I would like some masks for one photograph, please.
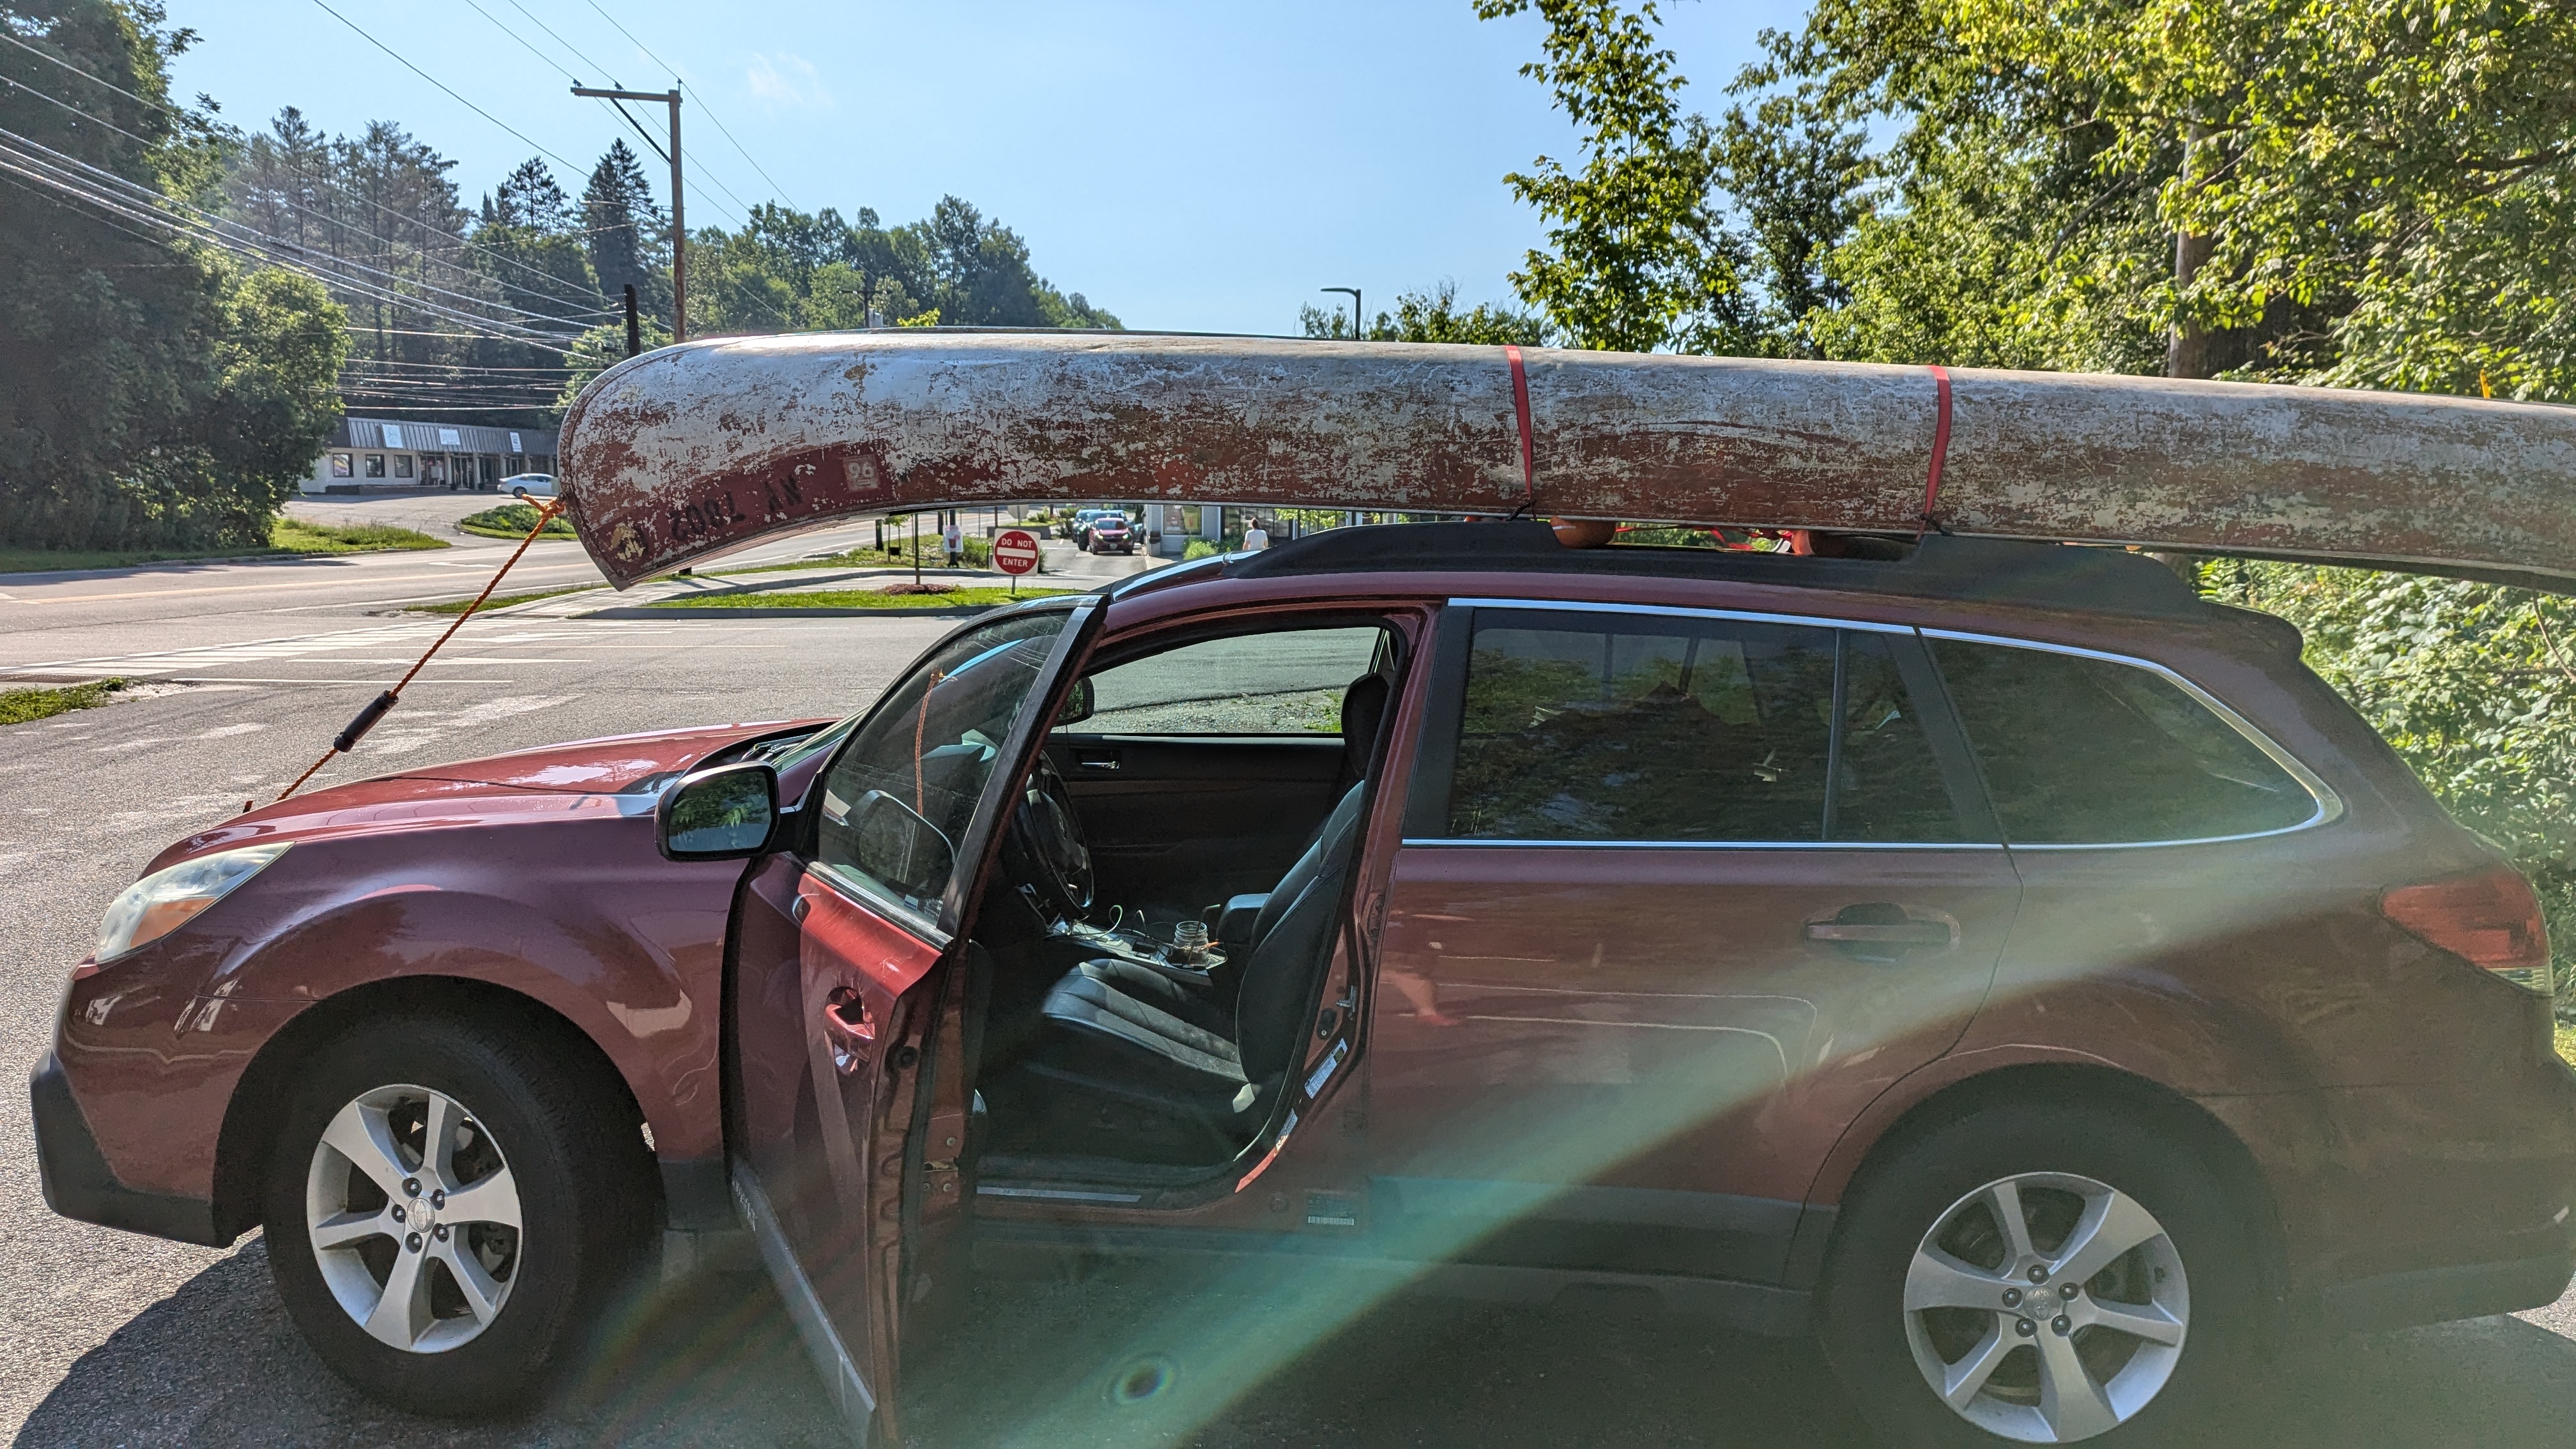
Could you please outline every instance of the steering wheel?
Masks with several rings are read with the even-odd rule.
[[[1086,916],[1094,900],[1094,875],[1091,857],[1065,783],[1052,761],[1041,751],[1033,775],[1013,808],[1006,838],[1013,875],[1036,889],[1061,920],[1080,920]]]

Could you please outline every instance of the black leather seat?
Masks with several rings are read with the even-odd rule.
[[[1388,680],[1374,672],[1352,682],[1342,701],[1345,790],[1298,858],[1269,893],[1238,895],[1227,903],[1218,935],[1236,966],[1233,1000],[1225,1000],[1217,982],[1199,973],[1110,958],[1080,962],[1050,990],[1041,1005],[1041,1017],[1053,1030],[1025,1065],[1032,1074],[1093,1094],[1204,1123],[1250,1125],[1254,1108],[1294,1063],[1316,983],[1329,963],[1335,914],[1358,849],[1367,775],[1389,696]]]
[[[1356,784],[1366,777],[1389,698],[1390,684],[1383,675],[1372,673],[1353,681],[1346,689],[1340,710],[1344,749],[1340,778],[1354,786],[1310,838],[1306,850],[1272,892],[1236,894],[1216,910],[1216,919],[1210,922],[1212,937],[1238,958],[1252,951],[1274,926],[1300,880],[1299,871],[1312,868],[1316,845],[1331,832],[1344,812],[1357,810]]]
[[[1062,979],[1041,1004],[1051,1037],[1026,1063],[1031,1073],[1081,1090],[1202,1122],[1253,1126],[1256,1109],[1295,1064],[1314,990],[1330,959],[1336,913],[1358,848],[1365,781],[1351,785],[1311,847],[1271,896],[1279,909],[1247,959],[1231,1012],[1191,984],[1133,963],[1111,960],[1086,961]]]

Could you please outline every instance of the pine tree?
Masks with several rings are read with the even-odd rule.
[[[638,157],[622,139],[615,140],[592,171],[581,197],[581,225],[588,230],[589,257],[603,297],[614,303],[621,298],[624,285],[635,284],[642,305],[667,319],[668,286],[661,273],[667,254],[660,238],[665,218],[655,204]]]
[[[551,234],[571,227],[572,203],[541,158],[531,158],[517,166],[485,203],[485,220]]]

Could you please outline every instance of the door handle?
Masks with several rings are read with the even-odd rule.
[[[1806,921],[1802,931],[1806,940],[1827,944],[1856,959],[1883,963],[1892,962],[1914,953],[1945,953],[1958,948],[1961,932],[1957,920],[1942,913],[1911,911],[1893,902],[1867,902],[1845,906],[1830,918]]]
[[[873,1045],[877,1032],[876,1021],[858,991],[850,986],[833,987],[822,1005],[821,1013],[835,1068],[844,1075],[855,1073],[863,1063],[863,1050]]]
[[[1083,771],[1102,772],[1118,771],[1121,767],[1121,760],[1115,752],[1077,752],[1075,758],[1076,768]]]
[[[827,1019],[835,1028],[862,1041],[874,1041],[876,1033],[876,1024],[861,995],[853,987],[835,987],[827,996],[824,1008]]]

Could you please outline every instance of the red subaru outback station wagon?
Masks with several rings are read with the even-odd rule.
[[[183,839],[112,905],[32,1084],[47,1199],[68,1216],[208,1244],[263,1226],[281,1295],[324,1360],[370,1393],[429,1412],[494,1409],[536,1389],[616,1280],[696,1234],[749,1233],[844,1413],[885,1429],[900,1352],[935,1291],[1001,1256],[1105,1251],[1271,1264],[1302,1344],[1376,1290],[1314,1290],[1324,1278],[1514,1298],[1609,1284],[1742,1330],[1812,1335],[1887,1438],[1948,1444],[2180,1437],[2225,1402],[2251,1348],[2304,1326],[2427,1322],[2547,1303],[2570,1281],[2576,1081],[2550,1050],[2547,946],[2531,890],[2491,847],[2454,824],[2269,618],[2204,603],[2154,563],[2112,550],[1950,540],[1871,543],[1881,560],[1559,545],[1543,525],[1487,522],[1342,530],[988,614],[956,630],[870,706],[837,723],[722,726],[585,742],[335,786]],[[1105,1366],[1104,1404],[1261,1372],[1263,1335],[1189,1328],[1178,1305],[1166,1362]]]

